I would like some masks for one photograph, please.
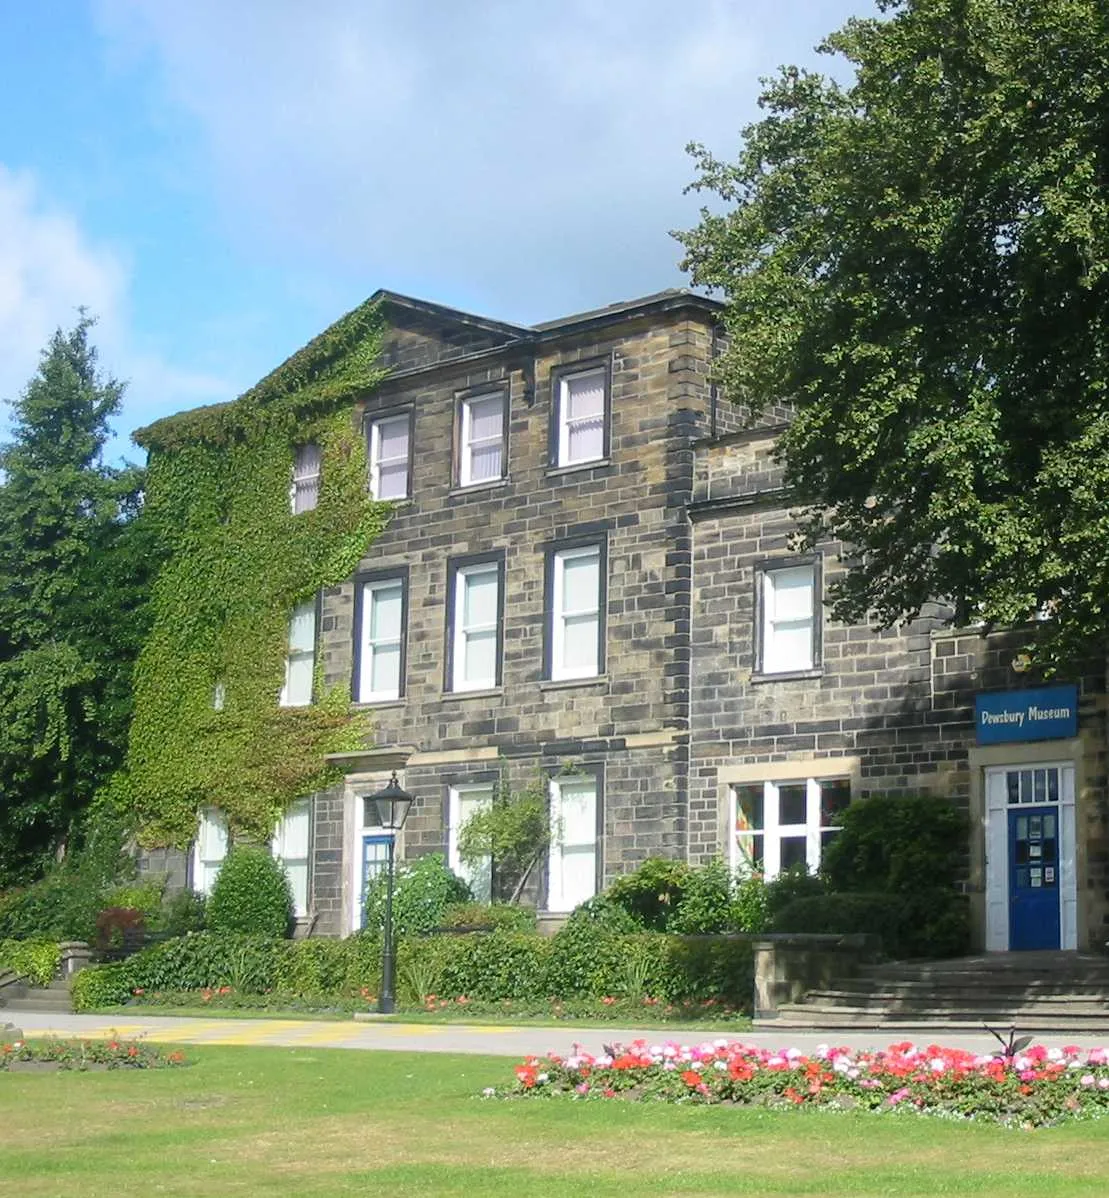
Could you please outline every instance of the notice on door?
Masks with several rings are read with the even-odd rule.
[[[1074,684],[1061,684],[1052,686],[1012,691],[983,693],[976,696],[976,735],[978,744],[989,744],[1071,738],[1077,735],[1078,715],[1078,687]]]

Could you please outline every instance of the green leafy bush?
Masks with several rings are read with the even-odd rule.
[[[841,829],[824,850],[822,873],[831,890],[910,894],[954,887],[961,874],[967,850],[967,819],[948,800],[932,795],[875,795],[853,802],[841,813]]]
[[[150,926],[157,918],[162,907],[165,884],[165,878],[149,878],[142,881],[127,882],[110,888],[105,892],[102,902],[104,908],[119,908],[141,911],[145,925]]]
[[[749,933],[759,933],[767,930],[769,918],[768,886],[761,874],[751,874],[736,881],[733,909],[734,913],[734,926],[737,931]]]
[[[150,917],[148,924],[150,930],[168,937],[178,937],[204,930],[206,902],[205,897],[188,890],[165,896],[159,910]]]
[[[581,904],[552,938],[545,986],[547,993],[564,997],[622,992],[620,981],[624,969],[621,937],[643,931],[634,918],[625,908],[602,895]]]
[[[650,930],[665,931],[674,913],[680,906],[692,871],[686,863],[668,858],[649,858],[631,873],[615,878],[605,893],[607,898],[627,911],[640,927]]]
[[[61,957],[58,942],[42,939],[14,940],[0,940],[0,971],[9,969],[31,981],[35,986],[46,986],[56,975]]]
[[[773,881],[766,883],[765,903],[768,922],[773,924],[779,911],[799,898],[815,898],[824,895],[828,888],[823,877],[810,874],[804,865],[797,865],[781,873]]]
[[[687,872],[682,893],[677,906],[669,921],[669,930],[676,933],[697,934],[718,933],[734,929],[737,915],[735,908],[734,877],[726,864],[719,858]]]
[[[289,935],[292,925],[292,895],[288,879],[282,867],[265,848],[249,845],[234,846],[225,858],[206,905],[206,922],[211,931],[236,932],[264,936],[283,937]]]
[[[430,932],[441,925],[447,908],[454,904],[472,902],[473,897],[467,884],[449,869],[442,854],[430,854],[397,866],[393,904],[393,922],[397,937]],[[373,933],[381,934],[384,927],[387,884],[386,872],[382,871],[373,880],[367,892],[364,927]]]
[[[121,963],[87,967],[76,974],[70,983],[70,996],[75,1011],[80,1012],[120,1005],[128,1001],[136,984],[133,979],[132,959]]]
[[[489,904],[474,902],[451,903],[445,908],[439,927],[446,929],[471,928],[492,930],[497,929],[525,932],[533,932],[536,928],[536,914],[534,909],[510,903],[496,902]]]
[[[912,896],[886,893],[836,892],[797,898],[776,913],[771,927],[777,932],[839,933],[869,933],[880,937],[885,955],[896,958],[937,958],[957,956],[968,951],[970,931],[968,902],[964,897],[946,890],[926,890]]]

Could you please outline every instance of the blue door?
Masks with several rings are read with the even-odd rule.
[[[359,904],[354,926],[359,929],[364,923],[365,902],[368,889],[374,878],[384,871],[387,865],[390,836],[383,834],[365,834],[362,838],[361,880]]]
[[[1060,949],[1060,930],[1059,821],[1057,806],[1009,809],[1009,928],[1010,950]]]

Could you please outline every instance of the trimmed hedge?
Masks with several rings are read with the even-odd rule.
[[[211,931],[233,932],[278,937],[289,936],[293,923],[293,898],[287,874],[266,848],[251,845],[233,846],[222,865],[206,904],[206,922]]]
[[[600,921],[572,920],[553,938],[501,928],[490,932],[403,939],[398,946],[398,980],[403,998],[418,1002],[430,994],[490,1001],[650,996],[670,1002],[709,998],[747,1010],[753,988],[752,951],[747,940],[723,936],[685,937],[653,932],[611,932]],[[136,991],[184,991],[230,987],[238,993],[347,997],[379,990],[381,942],[373,936],[357,935],[344,940],[293,941],[207,932],[156,945],[119,964],[89,967],[76,976],[71,990],[77,1010],[122,1004]]]
[[[885,955],[894,958],[941,958],[959,956],[970,950],[969,901],[963,896],[942,890],[930,890],[911,895],[885,893],[835,892],[799,897],[782,907],[773,918],[772,930],[776,932],[841,933],[869,933],[880,937]]]

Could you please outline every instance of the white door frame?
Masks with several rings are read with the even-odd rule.
[[[1040,768],[1057,768],[1060,774],[1059,823],[1059,854],[1060,948],[1066,950],[1077,950],[1077,882],[1075,792],[1075,762],[1052,760],[1033,762],[1021,761],[984,767],[986,833],[986,950],[992,952],[1009,951],[1009,812],[1015,805],[1009,805],[1005,774],[1010,771]]]

